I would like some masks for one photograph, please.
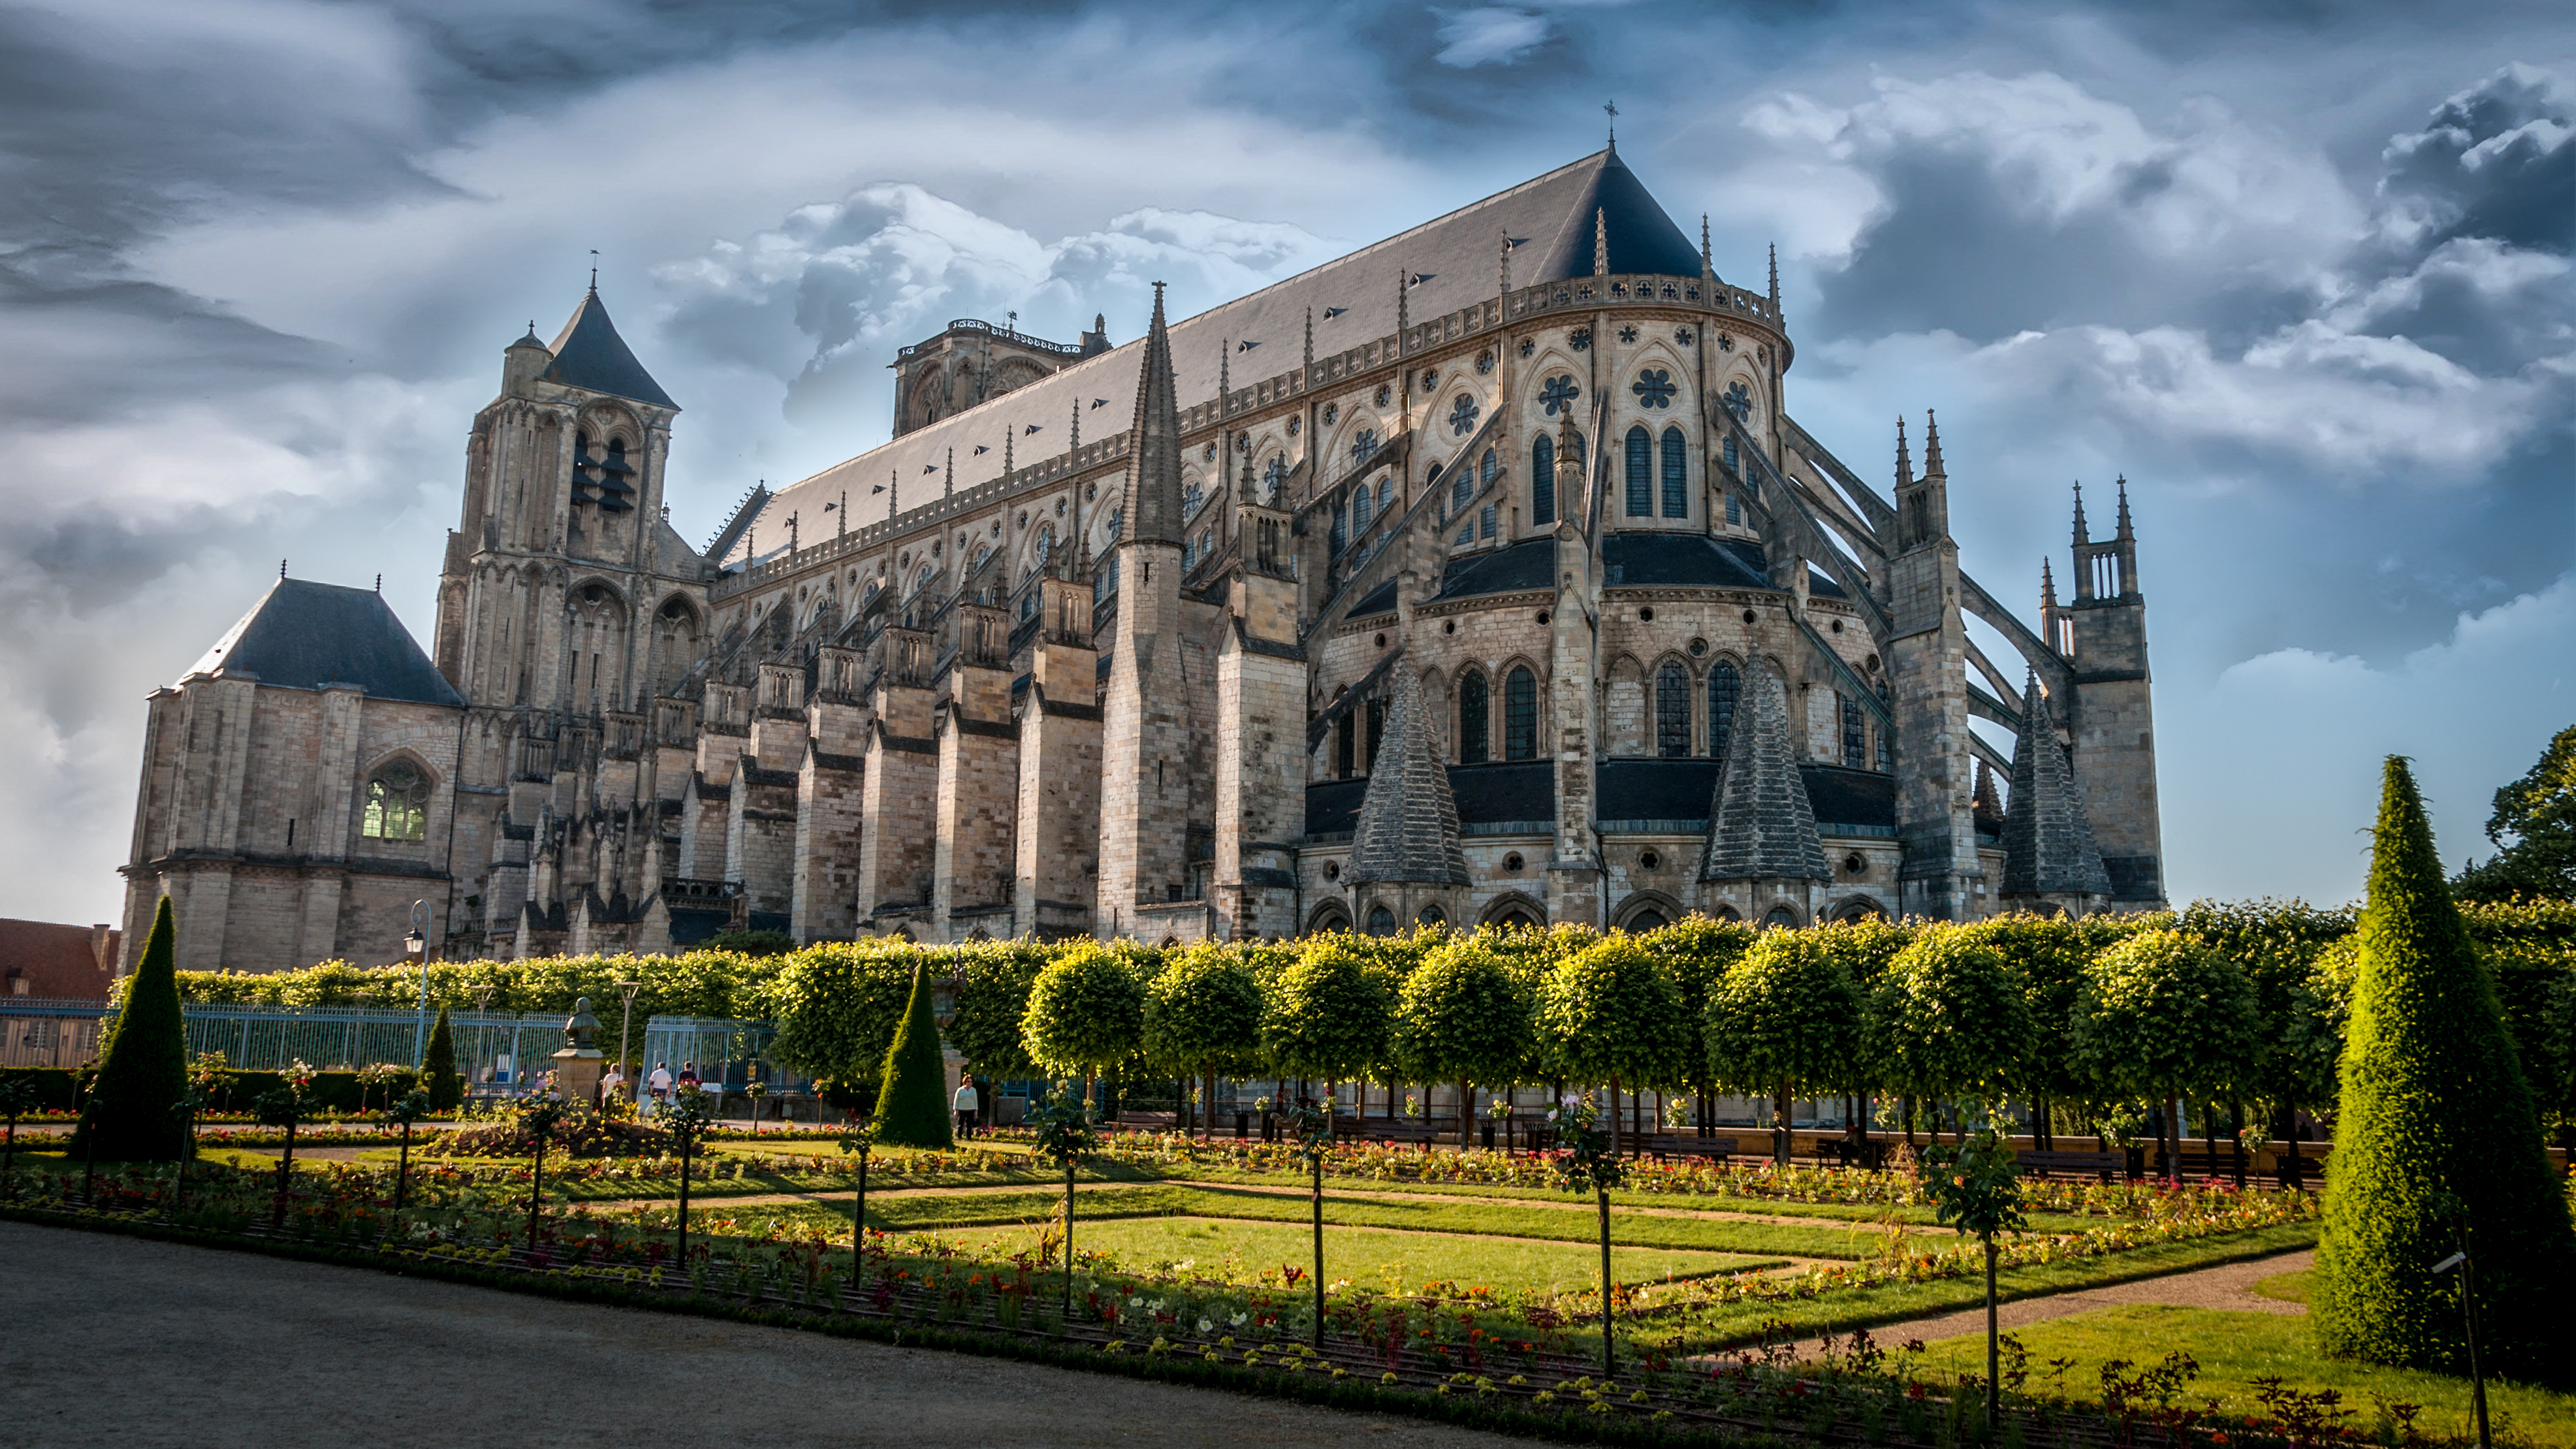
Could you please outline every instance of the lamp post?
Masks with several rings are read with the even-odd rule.
[[[2474,1265],[2467,1252],[2464,1223],[2455,1223],[2460,1249],[2431,1269],[2436,1276],[2446,1275],[2456,1270],[2460,1273],[2459,1292],[2463,1311],[2467,1353],[2473,1382],[2473,1399],[2479,1449],[2488,1449],[2491,1443],[2483,1377],[2479,1360],[2474,1301]]]
[[[404,939],[407,952],[419,965],[421,974],[416,1026],[414,1067],[417,1072],[424,1064],[427,1031],[426,1002],[428,987],[427,955],[428,933],[431,922],[430,908],[425,900],[415,900],[410,911],[411,930]]]
[[[613,983],[620,991],[624,1009],[621,1021],[620,1050],[618,1066],[621,1077],[627,1078],[621,1085],[631,1103],[638,1101],[635,1081],[624,1072],[627,1056],[631,1025],[632,1004],[641,987],[642,982],[633,980],[620,980]]]

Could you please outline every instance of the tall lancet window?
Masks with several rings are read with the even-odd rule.
[[[1711,668],[1708,678],[1708,730],[1711,756],[1722,760],[1726,757],[1730,735],[1741,687],[1740,673],[1734,664],[1721,660]]]
[[[1507,677],[1505,688],[1505,753],[1508,760],[1529,760],[1536,757],[1538,736],[1536,679],[1533,672],[1526,667],[1517,667]]]
[[[1626,513],[1633,518],[1653,515],[1651,436],[1642,425],[1632,425],[1625,437],[1625,491]]]
[[[1689,513],[1687,449],[1684,435],[1678,427],[1666,427],[1660,439],[1661,456],[1662,513],[1665,518],[1687,518]]]
[[[1555,520],[1555,487],[1556,453],[1552,437],[1542,431],[1534,440],[1532,446],[1531,492],[1531,519],[1534,524],[1552,524]]]
[[[1464,674],[1459,685],[1459,763],[1480,765],[1490,758],[1490,706],[1488,685],[1481,671],[1471,669]]]
[[[1666,758],[1687,757],[1691,752],[1689,681],[1687,672],[1678,662],[1666,662],[1657,671],[1655,696],[1657,754]]]

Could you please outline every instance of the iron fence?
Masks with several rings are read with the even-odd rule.
[[[86,1065],[96,1055],[106,1004],[90,1000],[0,996],[0,1068],[68,1068]]]

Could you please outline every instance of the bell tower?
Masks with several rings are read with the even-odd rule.
[[[2056,611],[2073,670],[2073,699],[2069,710],[2075,775],[2081,783],[2115,908],[2154,909],[2164,904],[2150,678],[2142,592],[2139,585],[2134,531],[2124,477],[2118,480],[2115,533],[2109,540],[2091,540],[2078,484],[2073,525],[2074,601]]]

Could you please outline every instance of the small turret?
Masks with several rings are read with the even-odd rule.
[[[553,364],[554,356],[536,335],[532,320],[526,334],[505,348],[503,390],[504,395],[518,397],[533,397],[533,383]]]

